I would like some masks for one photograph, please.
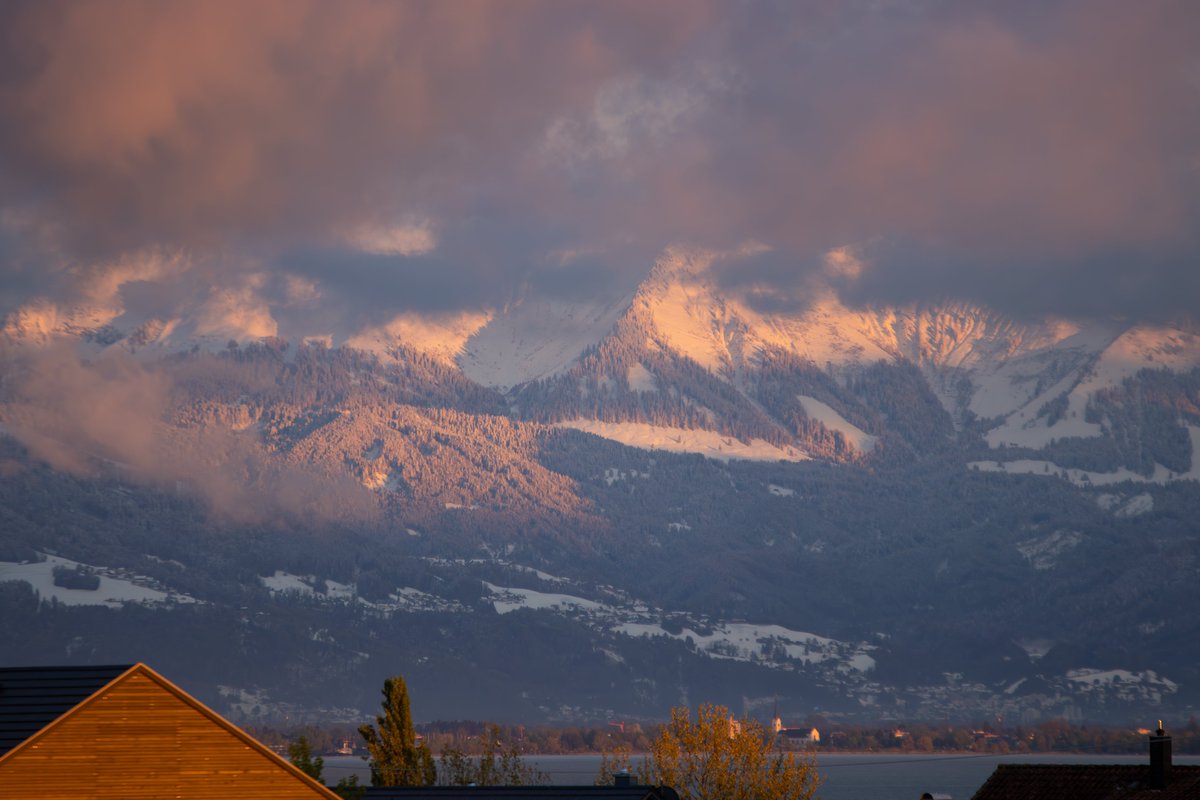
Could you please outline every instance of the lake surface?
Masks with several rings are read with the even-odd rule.
[[[918,800],[923,792],[948,795],[955,800],[969,800],[999,764],[1031,763],[1094,764],[1116,763],[1129,764],[1148,763],[1148,756],[1104,756],[1059,754],[1010,756],[873,754],[827,754],[818,756],[818,770],[825,780],[817,795],[824,800]],[[595,755],[548,755],[527,757],[526,761],[549,775],[553,784],[592,785],[602,757]],[[350,774],[358,774],[362,782],[369,784],[369,770],[364,759],[352,756],[326,756],[324,779],[331,784]],[[1200,756],[1174,756],[1175,764],[1200,764]]]

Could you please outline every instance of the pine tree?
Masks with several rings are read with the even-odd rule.
[[[382,715],[376,717],[376,725],[362,725],[358,730],[365,741],[371,757],[372,786],[421,786],[434,784],[437,776],[432,755],[424,742],[417,742],[411,717],[409,696],[403,676],[395,676],[385,680],[383,690]]]
[[[288,746],[288,753],[290,762],[306,774],[318,781],[322,781],[322,776],[324,760],[319,756],[313,757],[307,736],[301,735],[297,741]]]

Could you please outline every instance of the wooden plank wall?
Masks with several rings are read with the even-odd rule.
[[[41,800],[117,800],[196,800],[244,798],[267,800],[311,800],[328,797],[145,675],[134,673],[102,692],[93,702],[75,711],[37,741],[0,763],[0,795]]]

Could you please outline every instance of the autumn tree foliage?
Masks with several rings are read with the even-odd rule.
[[[505,744],[502,740],[499,726],[491,723],[482,734],[482,754],[477,758],[472,758],[456,748],[443,749],[440,759],[439,779],[441,783],[449,785],[506,786],[527,786],[547,783],[549,779],[547,775],[536,768],[525,763],[515,743]]]
[[[372,786],[421,786],[435,784],[437,774],[432,755],[424,742],[417,741],[412,721],[407,687],[402,675],[385,679],[383,690],[383,714],[376,717],[376,725],[363,725],[358,728],[371,756]]]
[[[641,783],[671,786],[686,800],[810,800],[820,784],[814,761],[805,755],[774,751],[772,738],[758,723],[748,720],[736,721],[725,706],[704,704],[700,706],[694,719],[687,708],[673,708],[670,722],[663,726],[653,741],[638,775]]]

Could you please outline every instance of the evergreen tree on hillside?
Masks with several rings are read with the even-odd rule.
[[[417,742],[411,717],[410,704],[406,683],[401,675],[385,679],[383,690],[383,714],[376,717],[376,725],[362,725],[358,729],[366,744],[371,756],[372,786],[415,786],[432,785],[436,780],[436,768],[431,754],[424,742]]]

